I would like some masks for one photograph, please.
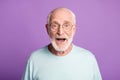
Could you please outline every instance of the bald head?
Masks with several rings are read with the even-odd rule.
[[[49,14],[47,18],[47,24],[49,24],[51,20],[54,16],[54,15],[60,16],[64,15],[69,16],[67,15],[71,16],[72,20],[73,18],[73,23],[76,24],[76,17],[74,13],[70,10],[66,8],[57,8],[53,10],[49,13]],[[58,14],[59,12],[59,15]]]

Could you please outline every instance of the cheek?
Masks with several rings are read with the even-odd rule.
[[[54,38],[56,34],[54,32],[50,32],[49,34],[50,38]]]
[[[74,33],[72,32],[68,32],[70,33],[66,33],[66,35],[68,38],[72,38]]]

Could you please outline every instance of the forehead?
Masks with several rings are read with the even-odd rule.
[[[61,23],[68,22],[73,23],[74,22],[74,18],[72,14],[68,11],[63,9],[64,10],[61,9],[59,10],[57,10],[51,13],[50,19],[50,23],[53,22],[57,22]]]

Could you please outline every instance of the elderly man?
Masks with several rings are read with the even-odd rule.
[[[43,48],[33,52],[28,61],[25,73],[24,80],[102,80],[97,63],[95,58],[93,54],[87,50],[80,47],[76,46],[73,44],[72,43],[73,37],[76,31],[76,21],[75,14],[70,10],[66,8],[59,8],[55,9],[49,13],[47,22],[46,27],[46,29],[51,41],[51,43]]]

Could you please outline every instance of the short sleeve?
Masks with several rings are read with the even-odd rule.
[[[93,63],[94,61],[93,66],[94,70],[93,68],[94,71],[93,80],[102,80],[102,79],[98,65],[96,58],[94,56],[94,60]]]
[[[32,61],[28,60],[26,67],[25,74],[24,72],[23,80],[33,80],[33,69],[32,71],[33,68]]]

